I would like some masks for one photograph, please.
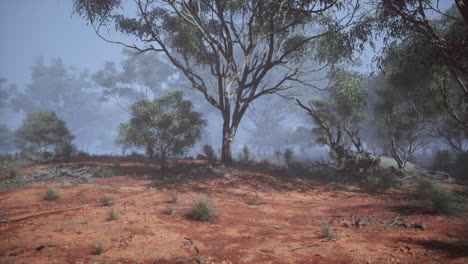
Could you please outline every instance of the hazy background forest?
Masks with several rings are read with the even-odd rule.
[[[446,170],[459,159],[466,158],[467,144],[466,80],[466,44],[466,21],[454,1],[435,1],[425,6],[428,19],[437,33],[447,39],[448,51],[441,51],[438,44],[430,45],[425,30],[391,13],[391,8],[379,10],[386,1],[368,1],[359,6],[350,2],[331,10],[328,20],[311,21],[314,33],[338,25],[341,30],[313,41],[309,46],[294,51],[287,59],[301,66],[304,71],[289,79],[287,85],[282,85],[253,100],[241,118],[234,139],[232,154],[235,159],[242,157],[246,145],[251,159],[283,160],[284,151],[290,149],[297,161],[316,161],[337,159],[337,145],[353,151],[366,151],[378,156],[398,157],[401,166],[408,160],[423,166]],[[145,154],[145,149],[118,142],[120,124],[128,122],[131,116],[131,105],[143,99],[152,100],[162,97],[171,89],[182,91],[184,98],[193,102],[194,111],[201,112],[207,123],[199,141],[182,156],[195,156],[207,145],[211,145],[220,158],[223,139],[223,119],[219,112],[181,71],[163,53],[152,50],[141,52],[131,46],[146,45],[130,23],[116,29],[124,34],[102,30],[98,36],[91,25],[101,22],[96,16],[93,21],[88,8],[99,8],[99,0],[95,6],[76,1],[47,0],[43,1],[1,1],[0,6],[0,30],[2,37],[0,50],[1,102],[0,149],[2,153],[14,153],[21,150],[14,134],[28,114],[44,111],[52,111],[65,122],[73,138],[72,143],[78,151],[94,154],[129,155],[133,152]],[[287,75],[291,68],[278,67],[271,70],[265,78],[264,84],[271,85],[281,76]],[[293,45],[312,30],[302,25],[296,36],[284,40],[287,45]],[[122,3],[120,10],[131,18],[136,7],[132,3]],[[101,37],[126,43],[129,47],[103,41]],[[403,11],[417,10],[418,0],[414,4]],[[201,74],[210,74],[200,67]],[[452,57],[458,64],[450,65]]]

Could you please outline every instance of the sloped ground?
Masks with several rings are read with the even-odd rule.
[[[172,181],[175,176],[153,181],[150,176],[156,173],[158,167],[135,163],[123,163],[114,168],[120,176],[97,179],[67,188],[61,188],[62,184],[71,180],[59,180],[35,183],[21,189],[0,193],[0,263],[196,263],[200,261],[207,263],[468,263],[468,222],[466,215],[442,216],[429,215],[406,199],[410,190],[390,190],[376,194],[369,194],[354,188],[338,188],[303,179],[276,176],[249,169],[234,169],[229,172],[233,178],[227,179],[209,171],[199,170],[198,174]],[[202,223],[186,219],[185,215],[196,198],[208,198],[216,202],[219,217],[212,222]],[[60,198],[54,201],[42,201],[45,190],[52,187],[59,190]],[[325,221],[332,231],[332,239],[323,239],[321,227]],[[102,206],[100,200],[104,194],[114,201],[113,207]],[[427,231],[402,225],[422,222],[427,225]],[[120,217],[114,221],[109,221],[109,212],[112,207],[119,212]],[[94,255],[94,249],[99,243],[107,249],[103,255]],[[32,173],[46,167],[35,166],[23,169],[23,173]],[[170,196],[177,193],[180,200],[177,204],[170,204]],[[261,203],[257,205],[247,204],[257,194]],[[163,212],[168,206],[175,209],[174,215],[168,215]],[[355,224],[360,218],[364,224],[361,229]],[[199,249],[198,258],[195,246]],[[317,243],[312,246],[295,249]]]

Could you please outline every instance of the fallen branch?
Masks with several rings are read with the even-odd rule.
[[[336,240],[336,238],[325,238],[323,239],[322,239],[314,243],[307,245],[294,248],[291,250],[293,251],[306,248],[312,247],[317,245],[321,243],[321,242],[333,240]]]

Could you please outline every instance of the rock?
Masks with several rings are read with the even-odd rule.
[[[405,228],[407,228],[411,227],[411,224],[407,222],[406,222],[401,225],[401,226]]]
[[[356,227],[360,229],[366,224],[366,222],[364,218],[359,218],[356,222]]]
[[[344,223],[343,226],[345,227],[349,227],[351,226],[347,223]]]
[[[427,225],[422,222],[418,222],[414,224],[414,227],[418,229],[426,230],[427,229]]]

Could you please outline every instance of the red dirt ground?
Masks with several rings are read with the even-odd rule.
[[[192,239],[200,251],[199,259],[205,263],[454,263],[468,263],[468,223],[466,215],[438,216],[416,213],[407,198],[408,190],[389,190],[376,194],[368,194],[355,188],[335,188],[307,180],[275,176],[250,170],[231,170],[233,178],[229,180],[211,175],[201,178],[193,178],[174,183],[153,183],[145,177],[158,167],[135,163],[122,163],[116,169],[126,176],[97,179],[91,182],[68,188],[60,188],[65,180],[35,183],[20,189],[0,194],[0,219],[15,219],[27,217],[23,220],[0,223],[0,263],[195,263],[196,250],[185,243],[184,236]],[[208,198],[216,202],[219,217],[211,222],[201,223],[186,219],[185,214],[195,199],[201,197]],[[429,226],[427,230],[384,225],[398,216],[408,217],[411,222],[423,222]],[[292,251],[293,248],[311,244],[322,240],[321,223],[331,221],[329,225],[334,240],[325,240],[317,245]],[[113,208],[119,212],[120,217],[114,221],[107,220],[110,208],[101,205],[100,200],[104,194],[114,200]],[[352,220],[362,216],[374,217],[376,224],[358,229]],[[42,197],[46,189],[53,187],[59,190],[60,198],[54,201],[43,201]],[[108,250],[102,255],[94,255],[94,247],[100,243]],[[249,205],[248,201],[254,197],[256,190],[261,202],[260,206]],[[44,169],[44,165],[24,168],[23,173]],[[177,193],[180,202],[176,204],[169,203],[170,195]],[[174,215],[168,215],[163,212],[168,206],[175,209]]]

